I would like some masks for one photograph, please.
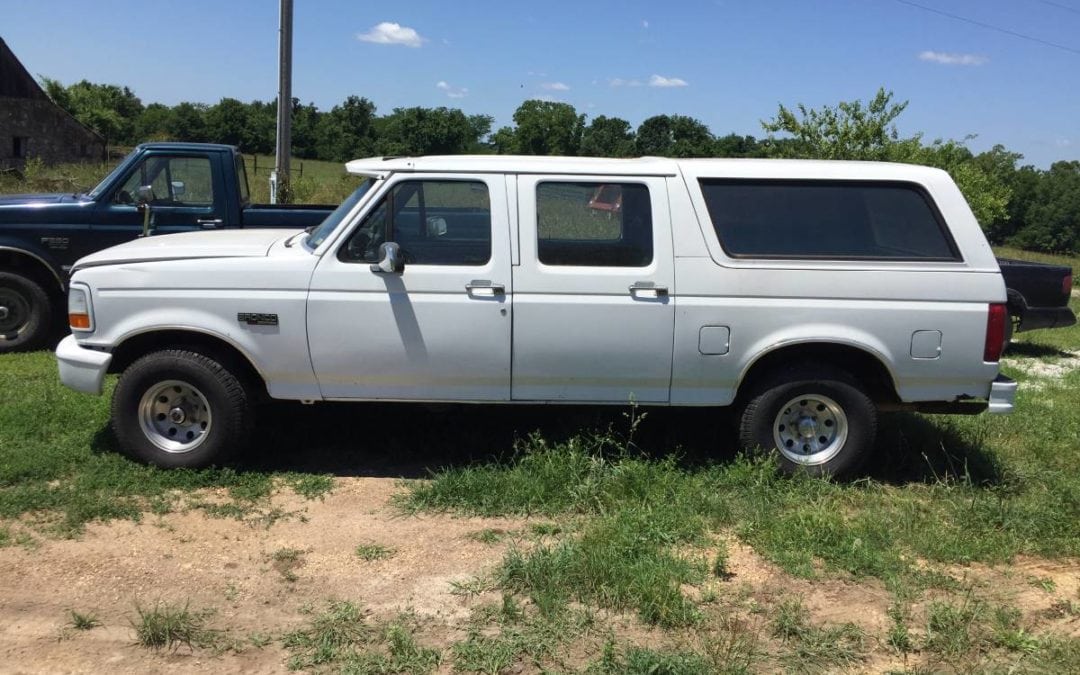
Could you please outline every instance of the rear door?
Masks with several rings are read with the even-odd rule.
[[[333,250],[323,254],[311,281],[308,306],[308,333],[312,364],[324,397],[332,399],[373,399],[463,401],[505,401],[510,399],[511,333],[510,239],[505,181],[503,175],[439,175],[408,174],[387,185]],[[401,273],[387,273],[372,269],[381,243],[393,241],[400,246],[406,265]]]
[[[516,400],[551,400],[619,403],[633,401],[655,403],[669,401],[672,360],[674,315],[674,272],[667,192],[663,177],[550,176],[522,175],[518,179],[520,265],[514,268],[514,315],[512,397]]]

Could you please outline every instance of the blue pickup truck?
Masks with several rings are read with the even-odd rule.
[[[251,204],[243,158],[234,146],[190,143],[148,143],[139,146],[94,188],[86,194],[44,194],[0,196],[0,353],[39,347],[51,335],[64,305],[68,272],[76,260],[90,253],[143,236],[198,230],[245,228],[305,228],[322,222],[334,206],[276,206]]]

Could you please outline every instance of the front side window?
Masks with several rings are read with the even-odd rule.
[[[928,196],[917,185],[898,182],[805,180],[795,181],[701,179],[700,184],[711,220],[724,250],[733,257],[856,260],[861,259],[959,261],[955,247]]]
[[[653,260],[653,243],[651,202],[647,186],[633,183],[566,182],[539,182],[536,195],[537,211],[538,256],[540,263],[556,266],[638,267],[648,266]]]
[[[170,157],[150,156],[136,168],[117,192],[114,199],[119,204],[133,204],[137,202],[140,187],[149,185],[152,189],[152,204],[156,206],[186,206],[201,207],[212,206],[214,202],[213,177],[210,160],[204,157]]]
[[[392,241],[399,245],[407,264],[432,265],[484,265],[491,259],[491,221],[490,198],[487,185],[479,181],[427,180],[407,180],[394,185],[366,217],[339,252],[339,259],[345,262],[377,262],[380,243]]]

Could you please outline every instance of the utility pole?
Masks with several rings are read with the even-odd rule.
[[[279,39],[279,87],[278,91],[275,169],[271,176],[271,203],[284,203],[289,201],[290,191],[289,187],[291,144],[292,63],[293,0],[280,0]]]

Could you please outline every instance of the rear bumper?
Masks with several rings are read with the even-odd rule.
[[[1026,307],[1021,315],[1021,320],[1018,330],[1025,331],[1039,329],[1067,327],[1076,324],[1076,318],[1070,307]]]
[[[988,412],[992,414],[1007,414],[1012,412],[1014,408],[1016,392],[1018,387],[1017,382],[1003,375],[998,375],[992,383],[989,398]]]
[[[56,354],[61,382],[66,386],[80,392],[95,394],[101,394],[103,381],[112,358],[112,354],[83,348],[77,342],[73,335],[69,335],[62,340],[57,347]]]

